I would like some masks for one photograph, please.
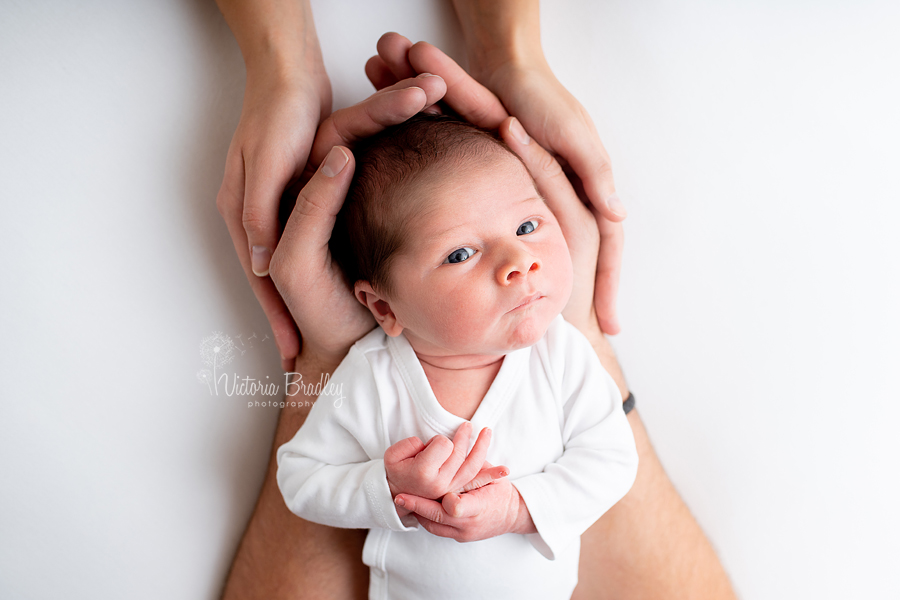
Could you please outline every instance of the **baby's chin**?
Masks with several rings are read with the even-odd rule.
[[[510,334],[507,345],[506,351],[512,351],[527,347],[534,346],[546,333],[553,319],[538,319],[532,318],[517,324]]]

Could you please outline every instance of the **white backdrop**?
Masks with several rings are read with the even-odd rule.
[[[668,473],[713,542],[743,599],[900,598],[897,500],[900,307],[898,209],[900,18],[897,2],[562,2],[544,1],[544,47],[559,78],[588,108],[614,161],[616,181],[630,211],[620,305],[624,332],[614,340],[643,417]],[[219,330],[238,346],[227,372],[284,385],[269,328],[245,280],[214,202],[229,141],[239,117],[245,72],[237,46],[212,0],[103,2],[6,1],[0,19],[0,250],[0,597],[7,599],[215,598],[262,481],[277,409],[248,407],[248,396],[213,394],[201,380],[200,340]],[[430,41],[462,59],[458,27],[444,1],[315,2],[314,11],[338,109],[371,93],[362,69],[380,34],[389,29]]]

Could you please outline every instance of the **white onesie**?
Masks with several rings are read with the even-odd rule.
[[[277,482],[289,509],[306,520],[337,527],[370,529],[363,551],[363,562],[370,567],[369,599],[518,598],[569,598],[576,584],[581,534],[630,489],[636,475],[638,456],[617,385],[603,368],[587,339],[559,315],[539,343],[507,354],[493,382],[471,420],[473,427],[471,446],[482,427],[493,429],[487,462],[509,467],[509,478],[523,498],[538,532],[530,535],[506,534],[484,541],[461,543],[426,532],[411,515],[400,521],[386,479],[383,457],[388,446],[413,435],[425,442],[438,433],[451,438],[465,420],[448,412],[438,403],[416,354],[403,334],[391,339],[378,327],[356,343],[334,373],[327,395],[321,394],[297,435],[277,450]]]

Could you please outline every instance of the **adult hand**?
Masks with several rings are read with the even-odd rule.
[[[268,275],[271,256],[277,244],[279,231],[278,212],[282,193],[291,180],[298,178],[306,165],[317,127],[331,109],[331,89],[323,66],[316,76],[290,78],[274,75],[251,75],[249,71],[241,118],[228,151],[224,177],[217,199],[217,206],[226,223],[245,274],[271,325],[275,341],[286,368],[299,350],[299,341],[292,317]]]
[[[530,138],[516,119],[507,119],[508,114],[496,96],[476,81],[452,60],[435,47],[423,42],[413,45],[405,37],[389,32],[379,40],[377,47],[379,54],[371,58],[366,65],[366,73],[376,87],[387,85],[397,76],[409,75],[426,65],[445,80],[448,89],[442,101],[466,119],[482,128],[499,129],[504,140],[522,158],[535,180],[539,190],[558,219],[570,249],[575,274],[573,295],[563,314],[567,320],[582,328],[596,327],[597,320],[612,331],[619,331],[614,321],[615,299],[623,241],[621,224],[606,219],[592,204],[587,205],[580,200],[561,167],[554,157],[539,145],[530,143]],[[599,307],[606,311],[604,319]]]
[[[371,58],[366,65],[366,73],[376,88],[423,71],[441,75],[449,85],[445,102],[471,122],[486,128],[498,127],[507,110],[518,119],[540,144],[562,159],[564,164],[574,170],[571,176],[576,189],[582,192],[600,230],[602,242],[596,268],[594,303],[601,327],[605,333],[614,334],[620,331],[615,308],[624,238],[620,222],[627,215],[616,193],[609,159],[590,117],[578,101],[558,82],[540,53],[531,61],[511,61],[486,71],[481,80],[488,88],[478,84],[449,57],[432,45],[422,42],[413,45],[408,39],[396,33],[387,33],[377,42],[378,55]],[[483,97],[488,90],[497,96],[505,107],[502,117]],[[464,110],[457,108],[460,103],[466,106]]]
[[[270,275],[279,301],[286,303],[290,315],[302,334],[304,348],[329,363],[338,364],[353,343],[373,327],[375,323],[368,310],[357,301],[339,268],[332,258],[328,246],[336,216],[343,202],[351,181],[355,165],[352,154],[347,146],[388,126],[402,122],[440,99],[447,89],[441,77],[424,74],[414,79],[404,80],[378,92],[359,104],[333,113],[321,124],[310,152],[310,163],[304,171],[312,175],[301,191],[270,263]]]

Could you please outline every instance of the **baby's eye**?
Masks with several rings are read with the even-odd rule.
[[[464,262],[473,256],[477,252],[473,249],[468,247],[464,247],[454,251],[449,255],[445,261],[445,264],[448,263],[452,264]]]
[[[518,228],[516,232],[517,235],[524,235],[532,233],[538,226],[538,222],[534,220],[530,220],[521,224]]]

